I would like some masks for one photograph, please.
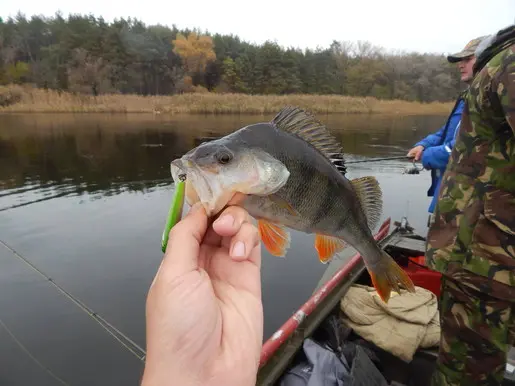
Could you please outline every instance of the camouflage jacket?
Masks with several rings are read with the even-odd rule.
[[[515,37],[505,43],[502,50],[497,50],[476,74],[466,95],[461,127],[440,187],[434,222],[428,232],[426,250],[427,264],[432,268],[450,277],[479,290],[503,299],[515,300]]]

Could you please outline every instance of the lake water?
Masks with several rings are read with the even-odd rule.
[[[201,137],[222,135],[249,123],[267,120],[272,116],[193,116],[62,114],[0,116],[0,240],[140,346],[145,347],[145,302],[147,291],[162,257],[160,239],[173,190],[168,163],[196,145]],[[98,325],[93,319],[4,246],[0,246],[0,385],[60,385],[55,376],[72,385],[138,385],[144,364]],[[312,236],[292,231],[292,248],[285,259],[274,258],[263,249],[262,280],[266,340],[310,296],[326,268],[316,257]],[[349,116],[323,115],[319,117],[342,143],[348,160],[404,155],[414,143],[443,124],[446,116],[417,117],[353,115]],[[411,164],[402,160],[348,164],[348,178],[370,175],[377,176],[383,191],[384,207],[382,219],[391,216],[394,221],[405,215],[416,229],[425,234],[429,199],[425,194],[431,182],[429,172],[424,171],[417,175],[406,175],[401,172]]]

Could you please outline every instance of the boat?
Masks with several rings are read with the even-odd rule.
[[[329,267],[310,298],[278,329],[263,343],[256,386],[279,385],[282,377],[305,360],[303,346],[306,340],[316,337],[317,341],[329,340],[331,336],[327,333],[327,329],[334,321],[340,311],[340,301],[354,284],[372,285],[370,278],[360,254],[356,253],[338,266]],[[373,236],[383,250],[392,256],[402,268],[407,270],[415,284],[438,295],[441,275],[424,266],[425,237],[415,232],[404,216],[400,221],[395,221],[391,232],[391,218],[387,218]],[[368,365],[374,366],[367,372],[375,374],[379,371],[383,379],[374,382],[356,381],[352,385],[370,385],[429,386],[431,375],[434,370],[439,347],[417,349],[411,361],[407,362],[365,340],[355,334],[353,338],[360,339],[374,348],[376,362],[368,361]],[[515,349],[511,348],[508,358],[503,385],[515,385]],[[352,330],[348,339],[353,336]]]

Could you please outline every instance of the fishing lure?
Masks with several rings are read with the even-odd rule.
[[[185,194],[185,185],[186,175],[180,175],[175,187],[175,190],[166,221],[165,227],[162,236],[161,246],[163,254],[166,250],[170,230],[181,220],[184,202]]]

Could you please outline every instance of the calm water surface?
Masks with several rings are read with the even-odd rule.
[[[0,115],[0,240],[18,253],[139,345],[145,347],[145,300],[148,288],[161,261],[160,240],[173,188],[169,172],[169,162],[198,144],[201,137],[225,134],[248,123],[269,120],[272,116],[170,117],[139,115],[48,115]],[[55,376],[72,385],[138,385],[143,363],[105,331],[87,314],[0,244],[0,385],[60,385]],[[292,248],[285,259],[274,258],[263,249],[262,279],[266,339],[310,296],[326,267],[318,262],[313,245],[313,237],[292,231]],[[446,117],[358,116],[319,116],[342,143],[348,160],[404,155],[413,143],[442,125]],[[402,161],[349,164],[349,179],[370,174],[376,176],[382,186],[384,201],[383,219],[390,216],[395,220],[407,215],[411,224],[425,233],[429,198],[425,196],[431,180],[428,171],[417,175],[403,175],[402,171],[411,164]]]

